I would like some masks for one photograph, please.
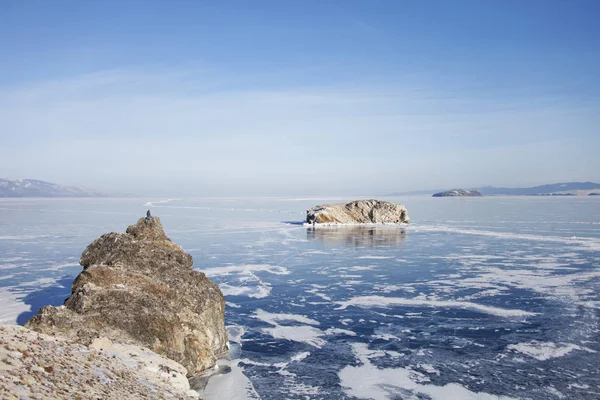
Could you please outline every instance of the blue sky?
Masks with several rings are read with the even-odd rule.
[[[190,195],[318,195],[373,194],[434,188],[471,187],[482,185],[523,186],[574,180],[600,180],[600,1],[109,1],[4,1],[0,4],[0,177],[26,177],[128,193]]]

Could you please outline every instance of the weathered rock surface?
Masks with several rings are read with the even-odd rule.
[[[307,223],[326,224],[358,224],[381,223],[408,223],[409,219],[406,207],[402,205],[371,199],[369,200],[358,200],[347,203],[319,205],[307,210]]]
[[[192,376],[214,366],[218,357],[227,354],[227,335],[224,325],[225,301],[219,287],[200,272],[192,270],[193,264],[192,257],[166,236],[159,219],[155,217],[150,220],[140,219],[135,225],[129,226],[125,234],[115,233],[106,234],[97,239],[83,252],[80,262],[84,269],[74,281],[71,295],[61,307],[45,306],[25,326],[40,332],[62,336],[86,345],[91,344],[97,337],[105,337],[118,343],[144,346],[181,364],[187,369],[187,375]]]
[[[434,197],[482,197],[481,193],[477,191],[471,191],[460,189],[452,189],[452,190],[436,193],[431,196]]]
[[[60,338],[40,333],[18,326],[5,325],[0,327],[0,398],[5,399],[125,399],[190,399],[199,397],[196,392],[189,390],[189,384],[185,374],[185,369],[179,364],[140,347],[131,345],[116,345],[105,339],[98,339],[89,347]]]

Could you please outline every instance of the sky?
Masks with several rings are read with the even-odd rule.
[[[0,10],[0,178],[31,178],[119,193],[185,196],[269,196],[379,194],[428,189],[468,188],[486,185],[519,187],[566,181],[600,181],[600,1],[594,0],[438,0],[330,0],[116,1],[2,0]]]

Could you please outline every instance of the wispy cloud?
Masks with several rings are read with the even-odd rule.
[[[581,147],[581,140],[598,147],[596,127],[600,124],[596,104],[566,104],[544,97],[493,98],[484,94],[431,88],[423,84],[380,86],[373,85],[301,86],[272,87],[261,82],[259,91],[249,76],[243,89],[232,90],[231,78],[211,71],[162,71],[112,70],[65,79],[0,88],[1,152],[6,155],[0,162],[1,170],[62,182],[121,189],[142,190],[151,184],[174,190],[184,181],[215,193],[268,192],[275,193],[320,191],[341,192],[382,192],[431,186],[440,187],[481,183],[508,183],[495,172],[521,169],[523,179],[534,181],[546,179],[543,170],[553,170],[558,165],[575,179],[600,166],[587,147]],[[576,158],[567,162],[560,157],[565,151]]]

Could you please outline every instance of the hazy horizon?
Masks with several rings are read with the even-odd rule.
[[[571,181],[600,181],[600,52],[600,3],[593,1],[546,1],[487,3],[476,1],[368,2],[229,2],[129,2],[9,1],[1,3],[0,50],[8,56],[0,66],[0,177],[27,178],[124,194],[194,196],[333,195],[373,194],[487,186],[524,187]]]

